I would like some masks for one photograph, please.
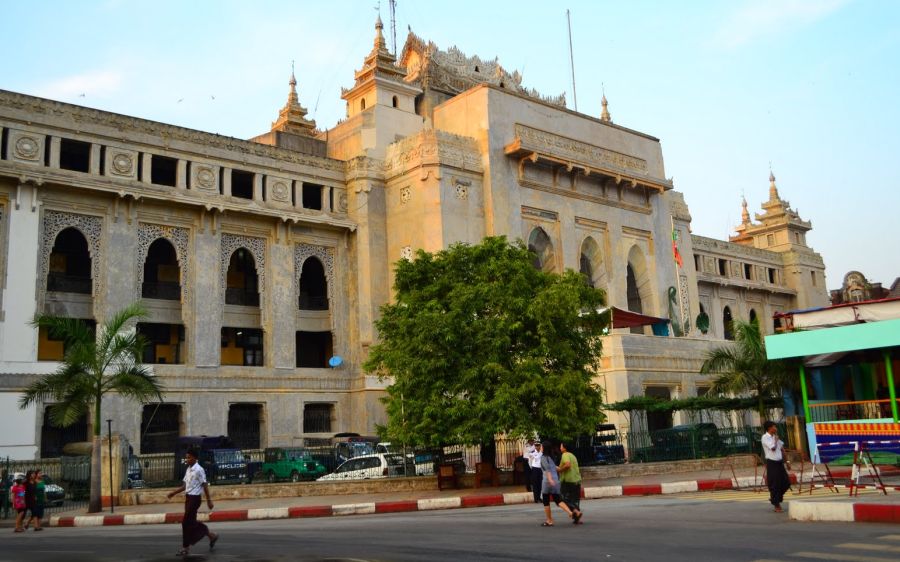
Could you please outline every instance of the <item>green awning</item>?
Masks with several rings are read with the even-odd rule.
[[[766,352],[768,359],[778,359],[819,355],[869,349],[900,347],[900,319],[882,321],[772,335],[765,337]]]

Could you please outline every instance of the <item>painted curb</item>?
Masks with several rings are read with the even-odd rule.
[[[483,495],[329,505],[264,508],[216,511],[198,514],[198,520],[213,522],[361,515],[528,504],[534,501],[530,491],[490,495]],[[788,502],[790,519],[802,521],[827,521],[900,523],[900,505],[792,500]],[[589,500],[593,499],[670,494],[689,492],[739,489],[762,485],[761,477],[743,477],[735,479],[719,479],[670,482],[659,484],[587,487],[582,489],[582,497]],[[62,527],[86,527],[182,523],[183,513],[165,513],[110,515],[56,516],[50,517],[49,526]]]

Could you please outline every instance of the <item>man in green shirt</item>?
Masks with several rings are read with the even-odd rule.
[[[581,486],[581,477],[578,462],[574,454],[569,452],[565,442],[560,442],[560,449],[562,453],[560,463],[558,468],[561,487],[561,495],[563,500],[569,507],[573,514],[573,524],[579,524],[582,516],[580,508]]]

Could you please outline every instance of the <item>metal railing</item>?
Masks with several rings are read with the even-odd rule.
[[[60,273],[50,272],[47,278],[47,290],[50,292],[60,292],[84,294],[92,295],[92,282],[91,277],[73,276]]]
[[[258,291],[243,289],[245,288],[226,288],[225,303],[229,305],[248,306],[259,306],[260,302],[260,296]]]
[[[11,508],[9,490],[12,484],[12,477],[17,473],[25,474],[29,470],[40,469],[45,476],[46,489],[45,519],[58,512],[81,508],[87,505],[90,488],[90,457],[80,456],[26,460],[0,459],[0,520],[16,515]]]
[[[299,296],[299,310],[305,310],[320,311],[329,309],[329,301],[327,296],[312,296],[302,292]]]
[[[876,400],[823,402],[809,404],[811,422],[821,422],[851,420],[864,420],[888,418],[892,417],[891,401],[887,399],[880,399]]]
[[[163,282],[152,282],[144,281],[142,285],[142,298],[166,300],[181,300],[181,287],[179,283]]]

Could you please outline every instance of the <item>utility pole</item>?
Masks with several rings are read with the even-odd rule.
[[[578,110],[577,101],[577,96],[575,83],[574,59],[573,55],[572,38],[570,12],[567,8],[566,12],[568,27],[569,48],[570,54],[570,63],[572,79],[572,91],[575,112]]]
[[[396,0],[389,0],[390,13],[391,23],[392,45],[392,53],[396,58],[397,54],[396,46],[397,48],[396,25]]]

